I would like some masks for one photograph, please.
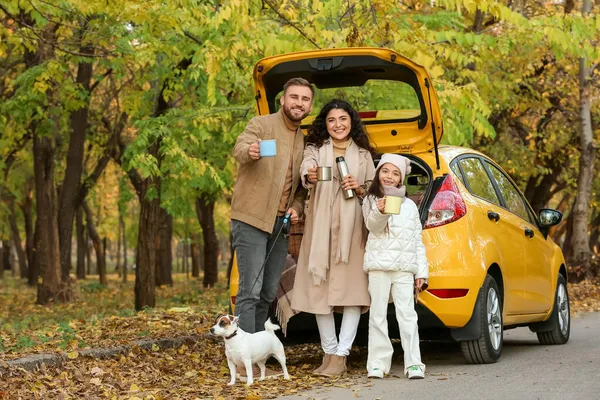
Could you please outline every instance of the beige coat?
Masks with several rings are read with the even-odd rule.
[[[241,221],[271,234],[283,191],[289,163],[291,140],[281,111],[272,114],[252,118],[245,129],[238,137],[232,153],[239,164],[238,174],[233,195],[231,209],[231,219]],[[303,209],[302,205],[305,195],[305,191],[300,184],[299,170],[304,148],[304,137],[299,127],[295,135],[292,160],[293,164],[292,185],[288,205],[296,210],[301,217]],[[264,157],[256,161],[251,159],[248,153],[250,145],[260,140],[276,139],[277,153],[275,157]]]
[[[344,199],[336,166],[332,168],[334,183],[337,188],[334,196],[330,228],[328,221],[315,221],[313,208],[315,188],[310,184],[306,185],[310,190],[308,206],[305,210],[305,227],[296,272],[291,306],[293,310],[317,314],[327,314],[339,306],[362,306],[366,312],[370,303],[370,297],[368,291],[368,276],[363,270],[363,261],[365,252],[366,232],[360,204],[355,207],[355,215],[346,217],[355,219],[348,264],[335,262],[335,252],[330,250],[330,261],[326,281],[317,287],[312,283],[308,270],[308,261],[314,229],[330,229],[330,249],[338,249],[338,235],[340,223],[340,212],[341,202],[348,201],[359,201],[358,197],[348,200]],[[359,152],[359,171],[356,178],[363,187],[368,188],[375,172],[373,160],[369,152],[361,148]],[[318,154],[310,154],[312,147],[306,147],[304,156],[304,160],[319,159]],[[303,162],[301,169],[302,177],[308,168],[313,166],[313,161]],[[313,147],[312,151],[320,151]]]

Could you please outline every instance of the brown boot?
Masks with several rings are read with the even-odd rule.
[[[346,356],[341,356],[333,355],[330,360],[329,364],[325,369],[321,371],[320,375],[333,377],[340,376],[346,372]]]
[[[313,374],[320,375],[323,370],[328,366],[333,355],[329,354],[325,354],[322,362],[321,366],[316,369],[312,372]]]

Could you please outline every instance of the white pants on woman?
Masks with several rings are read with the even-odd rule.
[[[386,375],[390,371],[393,352],[393,348],[388,333],[387,311],[389,295],[391,290],[399,326],[402,346],[404,353],[404,375],[408,368],[415,365],[425,367],[421,361],[417,320],[417,314],[414,307],[414,274],[398,271],[369,271],[369,291],[371,298],[369,330],[367,369],[370,373],[375,369],[383,370]]]
[[[316,319],[321,340],[321,344],[325,354],[344,356],[348,355],[356,336],[361,312],[361,308],[357,306],[344,306],[343,315],[340,331],[339,342],[336,334],[335,323],[333,312],[329,314],[317,314]]]

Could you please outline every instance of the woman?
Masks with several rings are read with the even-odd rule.
[[[291,306],[294,310],[315,314],[325,356],[322,364],[314,373],[327,376],[339,376],[346,371],[346,359],[356,335],[361,312],[366,312],[370,304],[368,289],[368,276],[363,270],[366,236],[360,203],[374,175],[373,151],[359,116],[347,102],[340,100],[333,100],[324,106],[309,129],[301,169],[303,185],[310,190],[304,233],[299,256],[294,285],[294,293]],[[332,166],[332,180],[317,182],[317,166]],[[344,157],[351,173],[341,180],[335,161],[340,156]],[[336,334],[333,311],[344,313],[338,341]],[[343,192],[351,188],[356,196],[345,199]]]

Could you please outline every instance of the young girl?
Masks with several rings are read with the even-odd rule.
[[[388,333],[387,314],[390,289],[394,303],[401,336],[401,342],[404,353],[404,374],[408,374],[409,379],[424,378],[425,365],[421,362],[417,318],[413,298],[414,288],[419,291],[424,288],[428,275],[428,266],[425,249],[422,239],[422,228],[416,204],[406,196],[406,189],[403,183],[410,170],[410,160],[405,157],[394,154],[384,154],[377,166],[375,177],[362,206],[365,223],[369,232],[364,262],[364,270],[368,273],[369,291],[371,298],[367,368],[369,377],[383,378],[390,371],[393,349]],[[399,214],[384,214],[386,194],[402,197],[402,202]]]
[[[374,176],[374,164],[371,154],[372,150],[358,113],[346,102],[341,100],[332,100],[323,107],[310,128],[301,168],[301,175],[304,186],[310,190],[310,197],[305,215],[306,219],[295,278],[291,307],[295,310],[315,314],[324,353],[323,364],[314,373],[327,376],[339,376],[346,371],[346,359],[356,335],[361,312],[366,312],[370,303],[367,276],[363,270],[365,240],[363,219],[360,201],[367,193],[367,188]],[[332,180],[317,182],[317,166],[330,166],[332,171]],[[339,155],[344,157],[350,172],[344,179],[340,178],[335,160]],[[336,333],[333,311],[343,313],[339,340]],[[343,190],[353,189],[356,196],[346,199],[343,194]]]

